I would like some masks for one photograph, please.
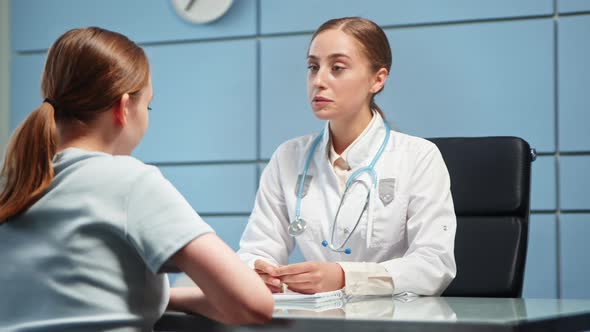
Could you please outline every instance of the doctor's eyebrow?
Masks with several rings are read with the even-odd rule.
[[[328,56],[328,59],[332,60],[337,58],[344,57],[348,59],[352,59],[347,55],[343,53],[333,53]],[[307,56],[307,59],[310,60],[316,61],[320,58],[318,56],[312,55],[311,54]]]

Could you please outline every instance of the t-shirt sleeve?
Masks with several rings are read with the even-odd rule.
[[[128,197],[127,207],[126,236],[152,272],[157,273],[171,268],[167,262],[175,253],[186,245],[192,240],[205,233],[213,232],[213,228],[206,224],[186,200],[168,180],[164,178],[160,171],[155,167],[149,166],[135,182]]]

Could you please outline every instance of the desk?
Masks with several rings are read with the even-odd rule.
[[[236,327],[226,326],[203,317],[178,313],[166,313],[155,326],[155,331],[301,331],[310,332],[314,331],[329,332],[368,331],[523,331],[569,331],[590,330],[590,300],[524,299],[425,297],[404,300],[388,297],[368,298],[351,298],[342,308],[321,311],[284,309],[279,308],[275,309],[272,321],[262,326],[246,326]]]

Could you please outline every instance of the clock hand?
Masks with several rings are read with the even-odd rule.
[[[186,7],[185,6],[185,11],[189,11],[193,6],[196,1],[197,0],[190,0]]]

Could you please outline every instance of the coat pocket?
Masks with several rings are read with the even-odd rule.
[[[406,239],[406,230],[407,212],[409,200],[408,196],[398,193],[391,199],[386,199],[384,203],[383,198],[375,201],[375,207],[373,215],[372,234],[370,247],[387,247],[395,245]]]

